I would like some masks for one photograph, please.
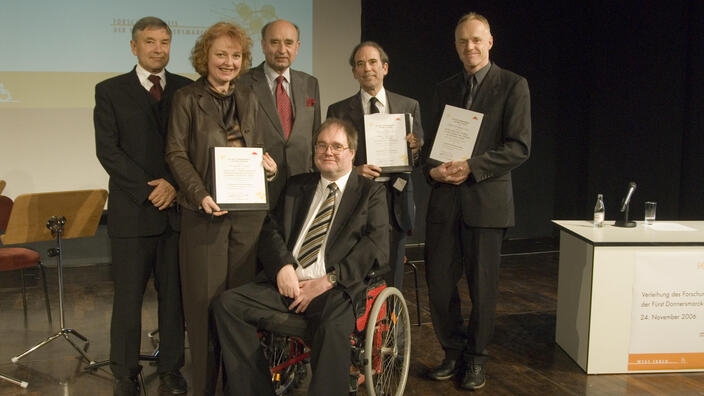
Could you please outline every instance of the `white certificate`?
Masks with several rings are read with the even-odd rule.
[[[410,125],[412,125],[412,117],[408,114],[369,114],[364,116],[364,120],[367,163],[378,166],[382,168],[382,173],[387,173],[410,172],[412,169],[412,156],[405,136],[410,132]]]
[[[483,118],[483,114],[462,108],[446,105],[438,129],[429,158],[437,162],[442,163],[453,161],[460,161],[469,159],[472,154]]]
[[[213,198],[222,210],[268,210],[268,202],[265,173],[262,165],[263,153],[262,147],[213,147],[211,151],[211,161],[213,172]]]

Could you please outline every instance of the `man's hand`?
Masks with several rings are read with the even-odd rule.
[[[273,178],[277,173],[277,165],[275,161],[268,153],[264,153],[262,161],[262,164],[265,171],[266,177],[269,179]]]
[[[292,302],[288,308],[290,310],[295,310],[296,313],[300,313],[305,311],[312,300],[333,287],[333,284],[328,280],[327,275],[319,278],[299,282],[300,291],[300,295]]]
[[[300,292],[298,277],[292,264],[287,264],[279,270],[276,277],[278,290],[281,295],[294,299],[298,299]]]
[[[360,175],[369,179],[373,179],[381,175],[381,168],[375,165],[366,164],[360,165],[355,167],[355,171]]]
[[[416,157],[419,149],[420,149],[420,140],[415,134],[411,133],[410,132],[407,136],[406,134],[406,139],[409,145],[409,147],[412,151],[413,156]]]
[[[176,191],[170,183],[162,178],[152,180],[147,183],[150,186],[154,187],[154,188],[148,197],[149,201],[160,211],[166,209],[172,205],[176,196]]]
[[[221,210],[219,206],[215,202],[212,197],[209,195],[202,199],[201,206],[205,212],[205,213],[214,215],[215,216],[220,216],[229,212],[226,210]]]
[[[464,182],[468,177],[471,172],[467,161],[453,161],[444,163],[430,170],[430,177],[439,182],[458,185]]]

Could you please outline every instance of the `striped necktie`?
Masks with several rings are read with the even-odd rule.
[[[335,183],[331,183],[326,187],[330,190],[326,199],[321,205],[305,236],[304,241],[300,249],[298,259],[300,265],[304,268],[306,268],[316,262],[318,255],[326,236],[334,213],[335,195],[338,189]]]

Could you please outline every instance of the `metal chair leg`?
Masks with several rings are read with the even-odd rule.
[[[47,315],[49,323],[52,323],[52,318],[50,304],[48,296],[48,292],[47,283],[46,273],[44,265],[40,262],[38,262],[38,265],[40,269],[43,286],[45,305],[47,313]]]
[[[404,258],[404,264],[410,266],[414,275],[416,301],[417,321],[417,325],[421,327],[421,311],[420,306],[421,302],[419,297],[418,276],[417,269],[416,265],[408,261],[407,258]]]
[[[28,382],[17,379],[3,374],[0,374],[0,380],[3,380],[11,383],[21,387],[21,388],[25,389],[29,386]]]
[[[20,273],[22,288],[22,299],[23,303],[24,317],[26,321],[27,319],[27,307],[26,290],[24,273],[24,269],[20,269]]]

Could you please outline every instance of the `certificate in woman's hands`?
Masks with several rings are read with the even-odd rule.
[[[262,165],[263,151],[260,147],[213,147],[211,151],[211,162],[213,178],[213,198],[220,208],[224,210],[265,210],[269,209],[265,172]]]

